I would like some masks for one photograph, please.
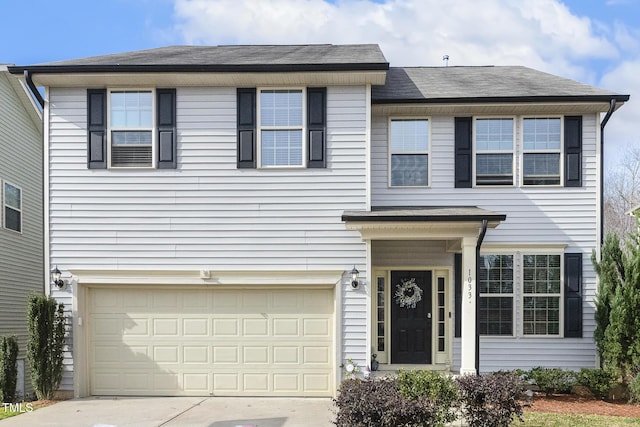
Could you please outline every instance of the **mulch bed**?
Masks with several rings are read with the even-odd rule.
[[[536,393],[530,406],[524,408],[525,412],[563,413],[564,414],[585,414],[615,416],[632,417],[636,417],[640,418],[640,405],[630,404],[624,401],[603,401],[592,398],[579,396],[572,394],[555,394],[550,396],[546,396],[541,393]]]

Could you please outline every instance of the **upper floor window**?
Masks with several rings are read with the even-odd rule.
[[[523,185],[560,185],[561,133],[561,118],[523,118]]]
[[[3,186],[4,225],[4,228],[18,232],[22,232],[22,196],[21,189],[15,186],[5,182]]]
[[[392,187],[415,186],[429,186],[429,121],[425,119],[391,119],[390,124],[390,183]]]
[[[511,118],[479,118],[475,120],[475,143],[476,185],[513,185],[514,163],[514,120]]]
[[[295,90],[261,90],[259,95],[260,157],[262,167],[304,167],[304,146],[303,142],[304,128],[304,112],[303,108],[304,102],[304,92],[300,89]]]
[[[126,91],[114,90],[109,92],[109,131],[110,167],[153,167],[153,137],[154,123],[153,116],[154,107],[152,91]]]

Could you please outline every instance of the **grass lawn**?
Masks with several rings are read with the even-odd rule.
[[[548,427],[607,427],[630,426],[640,426],[640,419],[635,418],[574,414],[555,414],[545,413],[525,412],[524,417],[525,423],[513,422],[512,426],[535,427],[541,426]]]

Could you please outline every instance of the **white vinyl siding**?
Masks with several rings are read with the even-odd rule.
[[[30,379],[30,365],[26,362],[27,346],[27,301],[29,294],[42,294],[44,290],[43,240],[42,137],[42,124],[35,107],[19,82],[18,78],[0,70],[0,194],[4,181],[21,189],[21,233],[4,228],[4,206],[0,211],[0,268],[5,274],[0,275],[0,299],[2,306],[0,313],[0,336],[16,335],[19,348],[18,359],[24,362],[24,382],[17,387],[30,395],[33,391]]]
[[[590,259],[592,249],[598,245],[598,157],[599,147],[596,139],[600,131],[598,114],[584,114],[582,124],[582,187],[567,188],[559,186],[545,186],[507,187],[485,186],[473,188],[454,188],[454,116],[430,115],[432,168],[430,189],[411,187],[391,190],[388,186],[388,115],[374,114],[372,120],[372,206],[398,206],[413,205],[438,206],[475,206],[504,214],[508,217],[497,228],[487,230],[482,248],[524,245],[565,245],[566,253],[583,252],[583,338],[566,338],[531,336],[525,338],[481,337],[480,354],[482,371],[541,366],[558,366],[575,369],[587,366],[596,367],[596,352],[592,337],[595,325],[593,317],[597,278]],[[454,369],[459,368],[459,339],[454,339]],[[522,116],[516,116],[515,136],[521,132]],[[402,258],[404,251],[387,256]],[[506,353],[513,355],[507,360],[503,359]],[[541,106],[540,116],[546,116]],[[522,153],[516,149],[516,157]],[[461,112],[459,116],[470,116]]]
[[[138,270],[283,271],[298,271],[303,285],[306,271],[347,271],[357,264],[362,280],[366,280],[366,246],[357,231],[346,231],[341,216],[344,210],[366,210],[367,94],[365,87],[327,87],[327,162],[331,168],[305,169],[236,169],[237,148],[236,88],[177,87],[177,152],[179,169],[155,170],[134,169],[88,170],[86,166],[86,89],[52,89],[50,95],[50,196],[51,264],[60,266],[60,270]],[[365,364],[366,322],[366,296],[360,292],[347,292],[341,299],[340,324],[346,324],[340,348],[343,354]],[[67,290],[53,293],[71,307],[71,292]],[[71,389],[71,376],[65,375],[64,389]]]

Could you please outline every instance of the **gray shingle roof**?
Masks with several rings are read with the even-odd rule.
[[[34,71],[76,69],[118,68],[123,70],[144,68],[189,69],[193,71],[222,70],[266,70],[264,71],[295,69],[326,70],[337,69],[367,69],[384,70],[388,69],[388,64],[378,45],[372,44],[346,45],[316,44],[318,45],[249,45],[227,46],[175,46],[52,62],[17,68],[28,68]]]
[[[387,74],[386,85],[372,88],[372,99],[374,103],[421,102],[495,101],[520,99],[531,100],[535,98],[558,99],[585,98],[606,98],[619,97],[621,101],[627,100],[628,96],[604,90],[575,81],[521,66],[463,66],[461,67],[424,67],[390,68]]]

